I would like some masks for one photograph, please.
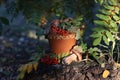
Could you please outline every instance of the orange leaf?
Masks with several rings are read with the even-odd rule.
[[[37,62],[33,64],[34,70],[36,71],[38,66],[38,62]]]
[[[23,65],[17,70],[22,71],[26,71],[27,67],[27,64]]]
[[[28,63],[30,64],[26,64],[28,65],[27,72],[28,73],[30,73],[32,71],[32,67],[33,69],[32,63]]]

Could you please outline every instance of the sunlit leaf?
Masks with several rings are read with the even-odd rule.
[[[102,14],[96,14],[96,15],[99,19],[107,21],[110,20],[110,17],[107,16]]]
[[[115,10],[113,10],[117,13],[115,14],[119,14],[120,9],[118,8],[120,7],[115,7]]]
[[[98,0],[100,1],[100,5],[102,5],[104,1],[105,0]]]
[[[109,46],[109,42],[106,36],[103,36],[103,40],[107,46],[108,44]]]
[[[94,47],[95,46],[99,45],[101,41],[101,37],[96,38],[93,42]]]
[[[101,26],[109,26],[109,24],[108,24],[104,21],[98,20],[94,20],[94,23]]]
[[[118,15],[113,15],[113,19],[117,21],[118,19],[119,21],[120,17],[116,16]]]
[[[97,38],[101,36],[101,34],[99,33],[92,33],[94,34],[90,35],[90,37],[95,38]]]
[[[98,1],[99,0],[95,0],[96,4]]]
[[[117,2],[119,1],[115,0],[108,0],[108,3],[111,5],[117,5]]]
[[[101,34],[101,32],[103,32],[105,28],[101,26],[98,26],[98,27],[91,29],[94,31],[100,31],[97,33]]]
[[[99,56],[97,52],[95,52],[94,51],[93,56],[99,64],[103,64],[102,63],[99,59]]]
[[[61,15],[59,13],[55,13],[57,14],[55,15],[59,17]]]
[[[119,20],[116,22],[120,24],[120,20]]]
[[[31,72],[33,68],[32,63],[29,63],[27,69],[27,73],[30,73]]]
[[[80,32],[79,28],[76,32],[76,36],[75,39],[77,40],[81,38]]]
[[[109,5],[104,5],[104,8],[110,10],[114,10],[114,7]]]
[[[107,78],[108,77],[110,73],[109,70],[104,70],[103,74],[102,75],[103,78]]]
[[[23,65],[17,70],[22,71],[26,71],[28,66],[27,64]]]
[[[96,47],[93,48],[94,51],[101,52],[101,50]]]
[[[116,22],[111,20],[110,22],[110,26],[113,27],[117,27],[117,24],[115,23]]]
[[[100,12],[106,15],[111,15],[111,14],[108,10],[104,9],[99,10]]]
[[[33,64],[33,67],[36,72],[38,66],[38,62],[37,62]]]
[[[106,36],[112,41],[114,41],[113,35],[110,33],[112,32],[106,31]]]

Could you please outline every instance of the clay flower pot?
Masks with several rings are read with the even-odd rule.
[[[64,36],[66,35],[53,34],[49,34],[48,37],[49,43],[51,50],[54,54],[58,54],[69,53],[69,52],[71,49],[75,44],[76,43],[75,34],[71,34]]]

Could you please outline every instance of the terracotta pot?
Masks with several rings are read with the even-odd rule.
[[[75,34],[70,34],[66,36],[64,36],[57,34],[49,34],[48,37],[50,47],[52,52],[56,54],[68,53],[70,50],[75,44],[76,43]]]

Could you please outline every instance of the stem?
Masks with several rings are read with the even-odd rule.
[[[119,46],[117,45],[118,54],[117,59],[117,64],[119,62],[120,54]]]
[[[115,46],[115,41],[113,41],[112,46],[111,53],[112,61],[114,61],[113,53]]]

